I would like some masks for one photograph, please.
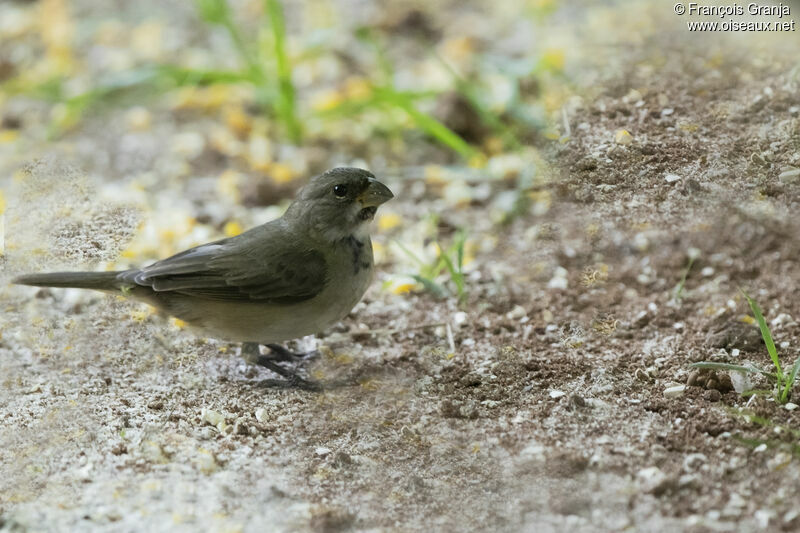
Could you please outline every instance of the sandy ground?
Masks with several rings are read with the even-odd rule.
[[[500,227],[488,221],[489,204],[478,201],[456,210],[442,202],[439,185],[388,175],[397,199],[386,208],[413,227],[436,211],[440,228],[469,227],[473,249],[466,304],[420,292],[396,294],[385,285],[406,268],[389,252],[380,257],[378,280],[345,322],[297,346],[320,345],[322,354],[302,369],[329,386],[322,394],[280,388],[266,370],[250,367],[237,357],[238,346],[207,339],[124,299],[91,293],[2,286],[0,424],[0,529],[12,531],[466,531],[800,531],[800,466],[791,450],[798,436],[736,415],[741,406],[778,425],[798,429],[798,413],[765,398],[746,399],[732,389],[726,375],[693,377],[689,364],[701,360],[768,365],[769,359],[738,288],[745,288],[761,303],[786,367],[797,357],[800,306],[796,210],[800,177],[800,72],[796,64],[797,35],[690,35],[669,6],[652,3],[566,7],[551,30],[568,32],[574,65],[567,71],[573,96],[563,105],[570,138],[533,140],[542,155],[533,210]],[[6,251],[4,278],[31,267],[49,268],[112,261],[144,230],[164,206],[216,220],[220,209],[252,224],[275,215],[274,209],[218,206],[209,179],[142,189],[146,211],[121,198],[108,169],[168,166],[149,134],[126,139],[134,155],[114,151],[119,126],[113,117],[103,131],[90,123],[64,143],[39,150],[57,156],[28,167],[9,202],[6,224],[26,246]],[[374,239],[383,250],[409,233],[388,228]],[[694,256],[680,299],[674,292]],[[63,160],[70,160],[82,171],[68,171]]]

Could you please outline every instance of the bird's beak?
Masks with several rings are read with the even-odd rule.
[[[390,189],[382,183],[373,178],[369,178],[369,184],[363,192],[357,196],[357,201],[361,204],[362,208],[372,207],[376,207],[393,198],[394,196]]]

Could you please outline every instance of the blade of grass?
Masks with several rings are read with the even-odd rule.
[[[788,376],[783,390],[781,393],[781,401],[785,403],[788,399],[789,394],[794,384],[797,377],[798,373],[800,373],[800,356],[795,361],[795,362]]]
[[[681,279],[675,290],[674,297],[675,300],[680,300],[683,292],[687,277],[695,261],[696,257],[690,255],[688,263],[684,271]]]
[[[156,68],[158,75],[168,80],[176,86],[203,86],[215,84],[233,84],[247,82],[255,83],[257,80],[248,72],[195,69],[182,67],[177,65],[162,64]]]
[[[441,252],[441,258],[453,282],[456,286],[457,291],[457,295],[460,301],[463,301],[465,296],[463,274],[457,270],[452,260],[449,256],[449,253]]]
[[[740,289],[747,301],[759,326],[761,333],[771,359],[776,369],[776,373],[779,385],[780,387],[784,382],[785,378],[783,374],[775,345],[772,338],[771,333],[758,304],[746,293]]]
[[[390,88],[376,88],[375,93],[380,102],[403,110],[423,132],[454,151],[468,161],[480,152],[449,128],[430,115],[419,110],[411,100]]]
[[[289,137],[294,143],[300,143],[302,139],[302,127],[297,117],[296,102],[296,94],[292,79],[292,66],[288,57],[286,47],[286,34],[284,12],[280,0],[265,0],[265,9],[269,16],[275,49],[274,49],[277,66],[277,72],[279,87],[279,94],[278,111],[285,126]]]
[[[445,68],[451,75],[455,82],[457,91],[468,101],[483,122],[505,141],[508,146],[513,150],[521,150],[522,144],[511,129],[507,126],[498,118],[497,114],[492,112],[481,100],[478,95],[481,91],[481,89],[458,73],[453,66],[440,55],[434,51],[433,55]]]
[[[742,392],[741,395],[742,397],[759,396],[763,396],[768,397],[773,395],[773,391],[764,389],[751,389]]]
[[[262,81],[266,79],[266,74],[252,49],[247,44],[237,25],[234,21],[227,0],[195,0],[195,3],[202,18],[211,24],[218,25],[224,27],[228,34],[238,54],[249,70],[251,75]]]
[[[444,287],[433,280],[416,274],[411,274],[410,276],[417,281],[422,284],[425,289],[432,294],[437,298],[443,298],[447,292]]]
[[[232,15],[227,0],[195,0],[195,4],[200,15],[206,22],[216,25],[221,26],[225,28],[240,57],[249,69],[251,74],[261,80],[266,80],[265,73],[255,54],[248,46],[236,23],[233,20]]]
[[[758,373],[775,379],[775,374],[750,366],[744,366],[726,363],[712,362],[698,362],[689,365],[694,368],[707,369],[722,370],[735,371],[745,373]]]
[[[427,267],[426,263],[398,240],[392,241],[408,256],[413,260],[421,267]]]

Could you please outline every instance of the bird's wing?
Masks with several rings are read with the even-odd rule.
[[[139,285],[151,287],[156,292],[171,291],[207,299],[234,301],[260,301],[287,304],[296,303],[312,298],[323,290],[327,279],[327,268],[323,255],[315,249],[300,244],[280,225],[270,224],[256,228],[236,237],[215,242],[193,248],[132,273],[130,280]]]

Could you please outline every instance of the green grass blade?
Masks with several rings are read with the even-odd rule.
[[[246,64],[252,75],[265,79],[264,73],[260,63],[256,58],[253,52],[248,46],[238,27],[234,21],[227,0],[195,0],[196,7],[202,19],[211,24],[218,25],[224,27],[228,33],[240,57]]]
[[[195,0],[195,4],[200,17],[205,21],[211,24],[223,24],[224,20],[229,17],[229,7],[226,0]]]
[[[688,275],[694,263],[696,258],[692,256],[690,257],[687,265],[684,271],[681,279],[675,290],[674,297],[675,300],[680,300],[683,292]]]
[[[270,24],[274,41],[279,89],[279,96],[278,111],[285,126],[289,137],[295,143],[302,142],[302,127],[297,117],[295,88],[292,79],[292,66],[286,50],[286,32],[283,8],[280,0],[265,0],[265,10],[269,14]]]
[[[408,248],[399,241],[397,240],[392,241],[409,257],[421,267],[427,267],[426,263],[418,256],[415,254]]]
[[[458,298],[462,301],[466,295],[465,293],[463,275],[460,271],[456,269],[455,265],[449,255],[449,253],[441,252],[440,256],[454,284],[456,285]]]
[[[798,373],[800,373],[800,357],[798,357],[795,362],[788,376],[783,390],[781,393],[781,402],[785,403],[788,399],[789,394],[794,384],[797,377]]]
[[[437,298],[442,298],[446,295],[447,291],[443,286],[431,279],[415,274],[411,274],[410,276],[417,281],[422,284],[425,289]]]
[[[456,244],[457,258],[457,264],[459,273],[463,273],[464,254],[464,250],[466,238],[462,230],[457,236]]]
[[[743,392],[741,394],[742,397],[757,396],[761,396],[768,397],[773,395],[773,391],[765,389],[751,389]]]
[[[456,152],[467,161],[480,153],[456,133],[430,115],[419,110],[410,99],[392,89],[378,88],[375,95],[383,104],[401,109],[412,119],[418,128],[440,143]]]
[[[771,333],[758,304],[752,299],[742,290],[740,289],[747,301],[759,326],[761,333],[771,359],[776,369],[776,373],[779,384],[779,386],[783,384],[785,378],[783,374],[775,345],[772,338]]]
[[[254,83],[258,81],[248,72],[196,69],[182,67],[178,65],[163,64],[158,66],[156,70],[159,76],[164,79],[169,81],[176,86],[204,86],[216,84]]]
[[[433,51],[434,56],[439,62],[450,74],[454,79],[457,91],[467,100],[482,121],[497,135],[501,137],[512,150],[520,150],[523,146],[512,130],[508,127],[498,118],[497,114],[489,109],[478,96],[482,89],[462,76],[440,55]]]
[[[690,364],[690,367],[702,369],[724,370],[731,371],[735,371],[745,373],[758,373],[775,379],[775,375],[755,367],[738,365],[726,363],[712,362],[698,362]]]

